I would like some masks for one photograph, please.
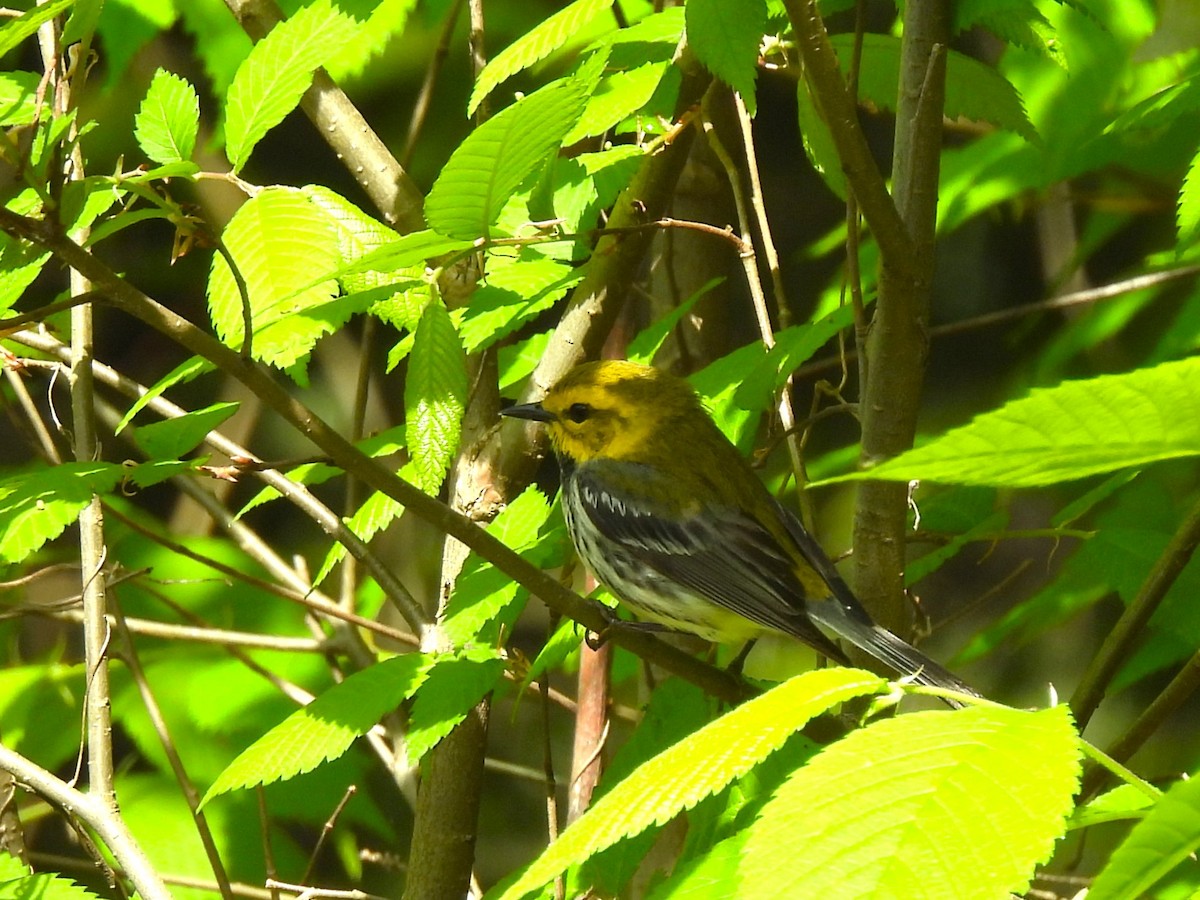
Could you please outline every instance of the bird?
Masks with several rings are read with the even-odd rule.
[[[713,420],[687,380],[661,369],[629,361],[607,360],[580,364],[566,373],[540,400],[503,409],[500,414],[544,424],[560,468],[562,504],[566,526],[576,550],[591,572],[643,622],[721,643],[746,642],[776,631],[800,640],[837,664],[850,665],[847,655],[826,632],[855,646],[911,682],[979,697],[967,683],[899,637],[875,623],[821,547],[794,514],[777,501]]]

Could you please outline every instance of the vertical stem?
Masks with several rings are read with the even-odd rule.
[[[949,15],[945,0],[905,4],[901,68],[893,162],[893,197],[911,246],[911,258],[895,260],[883,244],[878,297],[866,344],[866,377],[862,389],[862,461],[868,465],[898,454],[913,444],[927,355],[930,296],[934,266],[934,244]],[[910,628],[903,586],[907,485],[868,481],[860,492],[855,518],[854,551],[856,585],[865,604],[884,626],[903,633]]]
[[[103,572],[107,552],[104,539],[104,518],[100,498],[94,495],[78,517],[86,677],[86,711],[89,788],[104,806],[114,811],[117,807],[113,783],[113,762],[111,710],[107,655],[111,635],[108,627],[106,583]],[[94,329],[91,304],[82,304],[71,309],[70,367],[68,381],[70,387],[74,457],[78,462],[91,462],[99,456],[93,407],[94,389],[92,373]],[[75,66],[75,60],[86,59],[87,46],[74,48],[75,56],[68,60],[61,57],[58,23],[52,20],[38,30],[42,59],[53,86],[53,115],[65,117],[73,106],[73,77],[84,77],[87,65]],[[75,126],[69,133],[71,151],[64,162],[63,178],[69,182],[83,179],[84,161]],[[73,296],[90,292],[91,283],[73,268],[68,275]],[[75,243],[84,244],[88,236],[88,228],[77,228],[70,236]]]

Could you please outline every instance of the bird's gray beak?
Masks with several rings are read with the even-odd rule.
[[[500,415],[509,417],[520,418],[541,422],[550,422],[554,420],[554,416],[545,410],[540,403],[530,403],[509,407],[500,411]]]

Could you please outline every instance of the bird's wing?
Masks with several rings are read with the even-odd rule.
[[[834,660],[845,661],[845,655],[807,618],[804,589],[794,571],[796,563],[765,528],[743,510],[726,506],[709,506],[690,514],[682,514],[659,498],[674,496],[678,486],[658,468],[612,461],[596,461],[577,467],[570,476],[577,503],[604,536],[646,565],[701,596],[752,621],[800,638]]]

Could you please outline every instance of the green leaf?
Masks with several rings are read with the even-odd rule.
[[[425,680],[436,659],[427,655],[413,653],[392,658],[352,674],[277,725],[235,758],[210,787],[201,802],[202,806],[218,795],[234,790],[291,778],[345,753],[356,738],[366,733],[385,715],[414,693]]]
[[[780,787],[749,828],[737,864],[739,891],[743,897],[773,896],[863,898],[904,897],[908,900],[942,900],[953,897],[1005,897],[1027,887],[1037,864],[1048,858],[1070,812],[1080,773],[1078,739],[1065,706],[1033,713],[996,707],[977,707],[954,712],[919,712],[873,723],[825,749]]]
[[[40,109],[37,97],[37,91],[41,79],[37,73],[25,71],[10,71],[0,73],[0,126],[28,125],[38,120]]]
[[[1105,866],[1096,877],[1088,893],[1088,900],[1133,900],[1154,895],[1150,892],[1152,886],[1189,858],[1200,846],[1200,778],[1177,781],[1139,823],[1134,826],[1125,840],[1112,854]]]
[[[328,216],[333,225],[338,241],[338,251],[343,264],[335,275],[346,293],[364,292],[394,282],[398,275],[420,278],[420,273],[412,273],[411,267],[425,258],[419,259],[402,267],[391,266],[385,271],[361,268],[363,260],[385,247],[393,247],[404,238],[394,230],[363,211],[340,195],[325,187],[317,185],[308,185],[300,189],[302,193]]]
[[[1116,821],[1139,820],[1145,816],[1146,812],[1155,806],[1156,800],[1148,795],[1140,786],[1128,783],[1124,783],[1077,808],[1070,819],[1069,826],[1072,829],[1084,828]]]
[[[138,443],[154,459],[177,459],[196,447],[209,433],[217,428],[237,411],[239,402],[224,402],[171,419],[136,428],[135,432]]]
[[[195,145],[199,121],[199,98],[191,84],[186,79],[159,68],[156,72],[135,118],[135,135],[142,150],[151,159],[163,165],[190,160]]]
[[[517,582],[477,556],[471,555],[455,583],[443,622],[445,634],[453,646],[465,646],[485,641],[492,643],[499,637],[492,633],[483,635],[484,628],[503,614],[508,622],[515,618],[520,609],[512,610],[518,597],[527,595]],[[550,512],[550,504],[535,486],[531,486],[507,505],[488,527],[488,532],[510,548],[530,558],[527,552],[536,545]],[[547,560],[538,557],[534,562],[543,568],[547,568]]]
[[[189,382],[215,368],[213,364],[199,357],[194,357],[185,361],[163,377],[136,400],[125,414],[115,429],[115,433],[120,434],[141,410],[172,387]]]
[[[611,8],[613,0],[578,0],[543,21],[529,32],[496,55],[484,68],[474,86],[467,108],[467,116],[473,115],[481,102],[498,85],[513,75],[540,61],[573,40],[577,39],[600,14]]]
[[[6,55],[27,39],[33,36],[43,24],[59,16],[74,5],[75,0],[50,0],[50,2],[36,6],[16,18],[10,19],[0,28],[0,56]]]
[[[832,135],[808,79],[801,76],[797,81],[797,115],[800,134],[806,155],[814,169],[833,193],[844,201],[847,195],[846,180]]]
[[[688,0],[685,9],[688,44],[708,70],[739,93],[751,113],[755,112],[755,82],[760,47],[767,24],[767,9],[765,0]]]
[[[96,900],[98,895],[84,887],[62,876],[50,873],[33,874],[31,870],[14,857],[0,852],[0,900]]]
[[[947,117],[986,122],[1018,134],[1031,143],[1037,143],[1041,140],[1026,113],[1020,96],[1014,86],[996,70],[956,51],[947,52],[947,67],[944,112]],[[862,57],[859,85],[860,95],[880,107],[894,112],[898,90],[898,76],[901,54],[901,46],[899,37],[868,33],[863,36]],[[852,55],[853,35],[835,35],[830,38],[843,69],[847,68]]]
[[[960,0],[953,8],[953,31],[957,34],[977,25],[989,29],[1005,43],[1019,47],[1042,56],[1066,69],[1066,60],[1061,47],[1061,38],[1058,31],[1037,8],[1031,0]]]
[[[393,39],[403,33],[418,0],[373,0],[368,6],[370,13],[359,29],[354,40],[344,47],[341,52],[331,57],[323,64],[333,80],[340,83],[354,79],[361,75],[368,65],[382,54]]]
[[[468,353],[474,353],[494,343],[554,304],[582,278],[582,270],[544,257],[517,261],[490,270],[472,296],[460,329],[463,344]]]
[[[314,281],[339,267],[338,238],[330,217],[296,188],[273,188],[259,192],[242,206],[228,224],[222,238],[246,282],[254,333],[252,353],[255,358],[285,369],[305,359],[318,339],[343,323],[355,311],[349,303],[331,304],[337,292],[337,283],[328,279],[313,286]],[[209,307],[217,334],[228,345],[240,349],[243,335],[243,303],[231,270],[221,254],[214,256],[208,291]]]
[[[417,328],[405,385],[406,443],[418,474],[417,484],[427,493],[434,494],[440,486],[459,443],[468,387],[465,352],[449,313],[440,301],[434,299],[426,307]]]
[[[568,146],[590,136],[602,134],[643,108],[654,95],[670,66],[670,59],[657,62],[648,62],[627,70],[614,72],[602,78],[590,96],[578,123],[561,141]]]
[[[1177,226],[1178,244],[1181,249],[1195,242],[1200,233],[1200,151],[1190,161],[1179,195],[1176,222]]]
[[[34,470],[0,479],[0,561],[19,562],[38,549],[47,541],[57,537],[69,525],[75,522],[83,508],[91,501],[93,494],[102,494],[112,491],[124,475],[124,466],[108,463],[66,463],[48,468]]]
[[[237,70],[226,99],[226,150],[235,173],[244,166],[255,146],[269,130],[279,124],[296,106],[311,83],[313,71],[341,50],[357,34],[358,22],[334,8],[329,0],[315,0],[278,25],[256,45]]]
[[[582,113],[588,94],[588,86],[582,79],[568,78],[558,80],[523,98],[480,126],[456,149],[433,185],[425,203],[426,218],[431,228],[452,238],[473,239],[489,235],[491,227],[509,199],[525,179],[556,150]]]
[[[1200,358],[1191,358],[1123,374],[1066,382],[1054,388],[1035,390],[1027,397],[1012,402],[874,468],[821,482],[873,479],[901,481],[924,480],[946,483],[1022,487],[1038,487],[1162,460],[1200,455]]]
[[[638,833],[655,824],[661,824],[720,790],[773,752],[810,719],[849,699],[878,692],[885,683],[881,678],[859,670],[832,668],[813,671],[796,677],[738,707],[647,762],[609,792],[572,825],[500,896],[505,900],[515,900],[619,840]],[[780,896],[776,891],[747,896]]]
[[[631,361],[649,365],[665,341],[674,331],[679,322],[686,316],[690,314],[693,307],[701,298],[724,282],[725,277],[715,277],[710,279],[683,301],[675,306],[666,314],[639,332],[630,342],[626,352],[626,358]]]
[[[410,762],[416,762],[464,719],[466,715],[486,694],[492,690],[503,675],[505,666],[497,651],[488,648],[468,652],[462,656],[440,659],[428,674],[426,682],[416,694],[411,711],[407,736],[406,751]]]

